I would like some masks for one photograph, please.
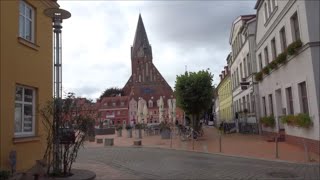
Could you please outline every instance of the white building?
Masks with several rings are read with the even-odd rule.
[[[257,10],[256,51],[257,67],[259,72],[270,63],[281,53],[286,51],[287,47],[292,43],[300,39],[302,42],[302,47],[297,49],[297,53],[287,56],[287,63],[278,65],[278,67],[263,75],[262,79],[259,83],[260,104],[261,110],[261,116],[268,116],[273,114],[276,120],[276,126],[273,128],[263,128],[263,131],[274,132],[278,132],[278,127],[285,130],[286,136],[286,141],[290,143],[302,144],[303,138],[310,149],[319,153],[319,66],[319,50],[320,40],[319,36],[320,28],[319,13],[320,1],[284,0],[258,0],[255,6]],[[297,114],[300,113],[305,113],[310,115],[313,124],[310,128],[301,128],[294,126],[289,126],[278,121],[280,116],[287,114]]]
[[[255,60],[255,42],[256,20],[256,15],[242,15],[237,18],[233,23],[231,29],[229,42],[232,47],[232,51],[231,74],[232,93],[234,117],[236,112],[241,120],[245,120],[243,111],[247,112],[246,122],[253,123],[257,123],[256,116],[255,99],[255,95],[254,93],[258,91],[256,84],[254,87],[253,79],[253,75],[256,71]],[[246,85],[242,85],[239,83],[246,83]]]

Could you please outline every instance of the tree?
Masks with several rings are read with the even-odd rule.
[[[100,99],[99,97],[100,101],[103,97],[113,97],[119,94],[121,94],[121,96],[124,94],[122,89],[117,87],[112,87],[107,89],[100,95]]]
[[[68,93],[68,96],[64,99],[54,99],[43,106],[39,110],[40,115],[42,116],[42,123],[43,123],[47,133],[47,141],[45,153],[43,159],[47,165],[47,174],[51,176],[58,176],[63,177],[72,175],[71,172],[71,168],[77,157],[78,151],[85,141],[85,137],[89,134],[91,129],[94,128],[94,123],[95,121],[93,117],[94,111],[87,111],[84,113],[80,113],[84,108],[81,107],[84,105],[77,105],[76,100],[74,93]],[[58,151],[54,149],[55,142],[59,142],[60,146]],[[59,123],[56,127],[56,123],[53,121],[59,121]],[[56,168],[55,164],[58,164],[59,168]],[[57,136],[57,132],[59,132],[59,136]],[[60,102],[60,107],[57,106]],[[58,157],[60,158],[53,158]]]
[[[188,114],[192,115],[193,127],[196,131],[199,127],[199,118],[200,114],[208,110],[212,103],[213,91],[213,87],[212,83],[213,79],[213,75],[207,70],[202,70],[198,72],[185,72],[185,74],[177,75],[175,87],[175,93],[177,101],[177,105],[181,108]]]

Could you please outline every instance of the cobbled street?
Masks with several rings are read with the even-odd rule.
[[[217,154],[213,154],[194,152],[155,148],[135,147],[92,147],[88,148],[84,148],[79,152],[77,161],[74,166],[77,168],[83,168],[94,171],[97,175],[96,179],[283,179],[319,179],[319,163],[307,164],[292,163],[277,161],[271,161],[256,159],[229,156]]]

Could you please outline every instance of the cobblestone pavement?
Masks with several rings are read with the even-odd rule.
[[[276,147],[275,142],[267,142],[265,137],[257,135],[247,135],[237,133],[231,134],[222,135],[221,142],[221,153],[230,155],[252,157],[273,160],[283,160],[293,162],[308,162],[311,160],[318,163],[320,159],[319,154],[311,153],[306,153],[305,149],[284,142],[280,142],[278,148],[278,158],[276,158]],[[174,134],[172,144],[170,139],[163,139],[158,135],[152,135],[148,136],[143,133],[142,144],[143,147],[157,147],[169,149],[185,150],[212,153],[220,153],[219,136],[218,131],[212,127],[204,127],[205,134],[204,137],[199,138],[199,140],[194,142],[190,141],[181,141],[178,136]],[[99,135],[95,138],[114,138],[114,146],[130,147],[133,145],[133,141],[137,139],[136,133],[133,133],[133,138],[127,138],[127,130],[122,130],[123,137],[118,137],[115,135],[105,135],[103,136]],[[103,147],[103,144],[98,144],[95,142],[85,142],[85,147]]]
[[[283,178],[288,179],[320,179],[319,172],[319,164],[304,164],[273,161],[228,156],[224,155],[185,151],[159,148],[141,147],[87,147],[80,151],[75,167],[85,168],[94,171],[97,175],[96,179],[279,179]]]

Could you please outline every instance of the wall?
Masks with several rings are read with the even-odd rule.
[[[44,1],[28,1],[36,10],[35,44],[25,43],[18,38],[19,32],[19,1],[1,1],[1,39],[1,77],[1,89],[0,94],[1,98],[0,129],[1,148],[0,157],[0,168],[9,169],[8,160],[10,151],[14,149],[17,153],[17,171],[29,169],[35,162],[35,160],[41,159],[44,153],[46,142],[46,133],[41,122],[42,118],[36,112],[35,117],[35,136],[27,138],[14,138],[15,90],[16,84],[30,86],[36,88],[36,108],[41,107],[45,103],[52,98],[52,30],[51,19],[44,16],[43,11],[49,7],[59,6],[55,3]]]

